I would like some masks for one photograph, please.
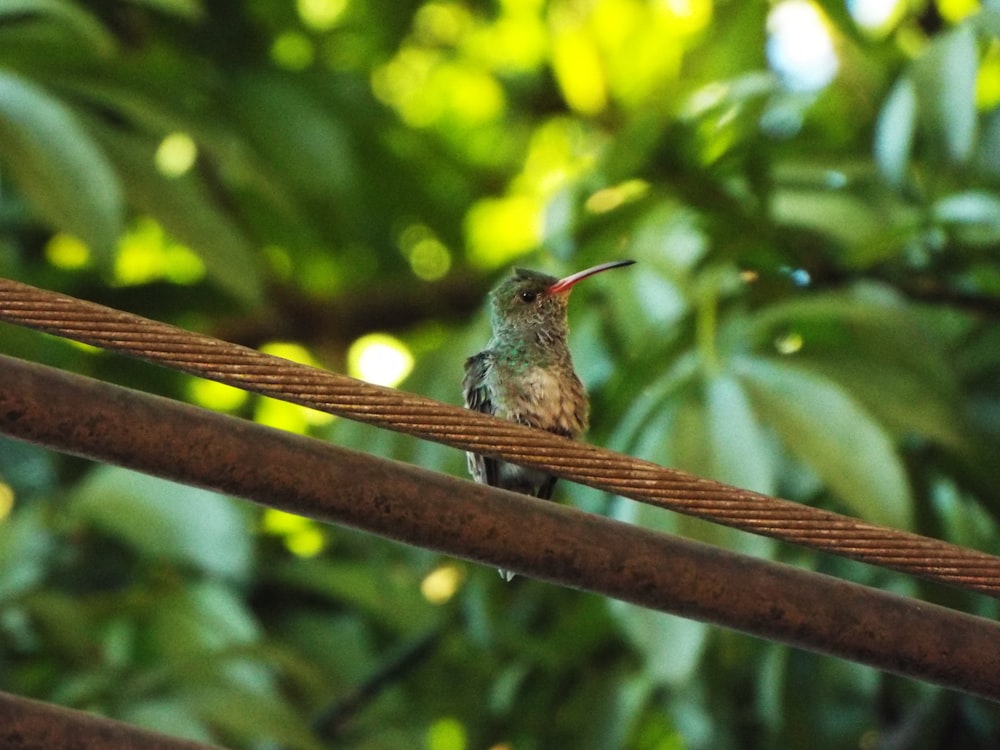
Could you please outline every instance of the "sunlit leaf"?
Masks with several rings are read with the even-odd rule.
[[[205,722],[199,719],[194,708],[177,699],[143,700],[127,707],[115,718],[143,728],[198,742],[209,743],[213,740],[213,736]]]
[[[906,176],[916,130],[918,105],[916,89],[913,80],[908,76],[903,76],[897,81],[883,105],[876,124],[874,140],[874,156],[879,167],[888,180],[897,185],[903,185]]]
[[[655,681],[666,685],[680,686],[692,678],[703,654],[710,632],[709,626],[702,622],[653,611],[614,600],[610,604],[611,611],[617,618],[629,639],[642,655],[644,669]]]
[[[884,220],[877,212],[873,211],[869,201],[865,197],[844,191],[791,186],[778,188],[772,198],[772,215],[775,221],[797,228],[810,230],[830,238],[852,250],[856,245],[863,248],[885,229]]]
[[[664,460],[670,466],[695,474],[749,489],[755,489],[771,472],[771,446],[757,426],[748,401],[738,382],[729,375],[710,376],[704,385],[704,393],[691,391],[679,405],[668,432],[669,451]],[[639,512],[638,521],[653,528],[747,554],[764,557],[770,556],[774,546],[771,540],[687,515],[667,514],[656,509],[643,507]]]
[[[37,86],[12,74],[0,71],[0,162],[18,187],[42,216],[56,228],[79,237],[103,258],[107,258],[122,229],[124,207],[118,179],[104,155],[70,110],[58,100]]]
[[[962,224],[983,224],[990,225],[1000,228],[1000,198],[997,194],[983,191],[968,191],[949,195],[939,200],[934,207],[934,215],[939,221]]]
[[[902,462],[884,429],[848,394],[832,381],[794,366],[760,358],[741,358],[735,364],[736,370],[756,405],[761,421],[774,427],[790,451],[814,469],[855,514],[870,521],[906,529],[912,525],[912,513],[910,491]]]
[[[713,478],[740,487],[767,494],[774,493],[775,481],[773,459],[768,442],[753,413],[751,404],[738,380],[727,375],[718,375],[709,379],[706,385],[706,417],[714,470],[712,474]]]
[[[921,116],[933,141],[941,145],[948,159],[961,164],[969,157],[975,144],[977,122],[976,99],[976,77],[978,70],[978,50],[975,35],[970,24],[962,24],[934,38],[927,50],[913,65],[914,84],[920,105]]]

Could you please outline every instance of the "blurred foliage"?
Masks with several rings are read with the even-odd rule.
[[[463,361],[489,337],[481,300],[513,261],[560,274],[611,258],[634,257],[640,265],[580,286],[571,309],[576,366],[594,396],[591,441],[736,484],[995,552],[1000,550],[1000,47],[1000,5],[969,0],[782,0],[774,4],[720,0],[509,0],[486,2],[371,0],[8,0],[0,4],[0,274],[456,403]],[[183,736],[247,748],[621,748],[649,749],[997,747],[1000,717],[984,703],[854,665],[520,578],[505,586],[493,571],[194,490],[3,441],[0,457],[0,688],[105,714]],[[463,476],[465,459],[458,452],[308,412],[5,325],[2,351]],[[590,510],[996,617],[995,603],[565,485],[558,497]]]

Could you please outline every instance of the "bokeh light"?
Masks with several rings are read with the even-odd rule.
[[[300,71],[309,68],[315,60],[316,52],[313,42],[303,33],[296,31],[288,31],[279,35],[274,39],[270,51],[271,60],[279,67],[292,71]]]
[[[901,21],[905,14],[908,6],[906,0],[848,0],[847,6],[848,10],[856,24],[864,31],[871,36],[880,37],[890,32]]]
[[[451,254],[448,248],[435,234],[430,228],[422,224],[415,224],[407,227],[400,235],[399,246],[404,256],[409,262],[414,275],[425,281],[433,281],[443,278],[451,267]]]
[[[515,196],[482,200],[473,205],[465,217],[469,261],[482,268],[495,268],[506,264],[537,247],[542,236],[544,204],[542,200],[528,196]]]
[[[15,493],[12,487],[4,482],[0,481],[0,523],[12,512],[15,501]]]
[[[595,115],[603,111],[607,104],[608,94],[606,77],[600,53],[593,38],[582,25],[574,12],[568,9],[563,14],[557,10],[553,12],[552,65],[556,78],[565,100],[571,109],[584,115]]]
[[[463,577],[461,569],[456,564],[448,563],[437,567],[422,580],[420,586],[421,593],[427,601],[438,605],[446,603],[457,593]]]
[[[774,341],[774,346],[777,352],[784,355],[790,355],[801,351],[804,345],[804,339],[801,334],[795,331],[789,331],[776,337]]]
[[[326,425],[335,419],[333,415],[303,406],[270,398],[260,398],[255,405],[254,420],[258,423],[299,434],[307,433],[310,427]],[[277,341],[267,343],[259,347],[261,352],[312,367],[320,367],[307,348],[297,343]]]
[[[45,255],[48,262],[57,268],[64,270],[77,270],[88,266],[91,259],[90,250],[86,244],[76,236],[63,233],[57,233],[50,238],[45,247]]]
[[[186,389],[189,401],[196,405],[219,412],[234,412],[246,403],[249,395],[247,391],[218,382],[192,377],[188,381]]]
[[[649,183],[640,179],[632,179],[617,185],[599,190],[589,196],[585,203],[585,208],[592,213],[604,213],[614,210],[627,203],[642,197],[648,192]]]
[[[162,140],[157,149],[154,158],[157,168],[162,175],[169,177],[179,177],[188,172],[194,166],[198,153],[197,146],[191,136],[182,132],[175,132],[168,135]]]
[[[839,61],[833,42],[829,25],[819,9],[808,0],[784,0],[773,7],[768,17],[767,57],[771,66],[790,90],[805,92],[816,91],[831,83],[839,70]]]
[[[980,64],[976,81],[976,99],[977,107],[982,111],[988,111],[1000,104],[1000,42],[993,40],[987,50]]]
[[[119,286],[131,286],[163,281],[184,285],[194,284],[202,280],[205,274],[205,266],[200,257],[187,247],[170,239],[156,221],[148,217],[139,217],[126,233],[119,244],[113,270],[113,280]]]
[[[261,522],[261,526],[264,533],[280,537],[288,550],[298,557],[308,558],[316,556],[326,548],[327,538],[324,528],[314,520],[270,508],[265,510]]]
[[[468,736],[463,724],[455,718],[448,717],[435,720],[428,729],[424,744],[425,750],[468,750]]]
[[[392,336],[382,333],[374,333],[360,337],[348,349],[348,366],[350,375],[373,384],[394,387],[404,380],[414,367],[414,357],[404,343]]]
[[[944,20],[952,24],[957,23],[980,10],[981,4],[979,0],[937,0],[937,5],[939,13]]]
[[[338,24],[348,6],[348,0],[297,0],[296,5],[297,11],[303,23],[315,31],[328,31]]]

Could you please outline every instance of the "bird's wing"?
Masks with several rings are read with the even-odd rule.
[[[539,485],[535,493],[535,497],[545,500],[550,500],[557,480],[556,476],[548,476],[543,483]]]
[[[462,384],[466,408],[491,415],[495,412],[488,381],[493,363],[492,352],[484,351],[467,359],[465,363],[465,373]],[[477,482],[497,487],[498,475],[498,461],[469,451],[467,455],[469,471]]]
[[[488,414],[493,414],[494,409],[487,381],[492,364],[492,352],[484,351],[478,354],[468,358],[465,363],[465,373],[462,384],[466,408]]]

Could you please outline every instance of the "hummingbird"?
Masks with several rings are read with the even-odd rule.
[[[577,283],[600,272],[633,264],[632,259],[604,263],[559,279],[540,272],[517,268],[490,293],[492,337],[483,351],[466,359],[463,387],[466,408],[575,439],[579,438],[589,426],[589,401],[584,387],[575,372],[568,344],[567,304],[570,292]],[[469,452],[467,456],[469,470],[475,481],[544,499],[551,499],[556,478],[548,473]],[[515,573],[501,569],[499,573],[505,581],[510,581]]]

